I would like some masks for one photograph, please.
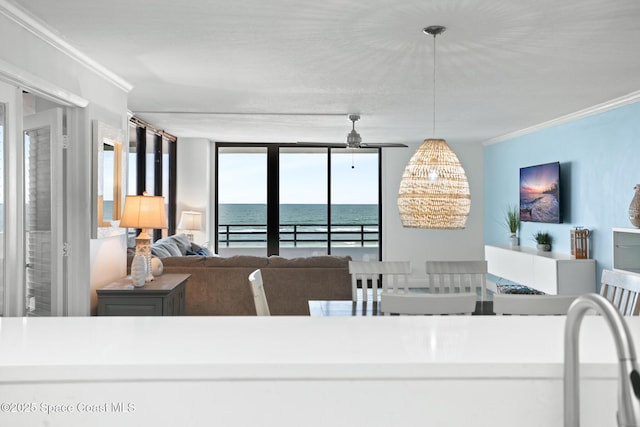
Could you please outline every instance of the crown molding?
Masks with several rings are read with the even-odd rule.
[[[131,84],[75,48],[64,40],[44,23],[16,4],[8,0],[0,0],[0,12],[19,25],[56,49],[116,86],[126,92],[130,92],[133,88]]]
[[[4,81],[57,103],[67,106],[72,106],[84,108],[89,104],[89,101],[47,81],[29,72],[4,61],[0,59],[0,80]]]
[[[640,91],[636,91],[623,96],[576,112],[529,127],[488,140],[483,143],[484,146],[495,144],[536,132],[549,128],[598,114],[626,105],[634,103],[640,100]]]

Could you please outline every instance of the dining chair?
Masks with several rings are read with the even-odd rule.
[[[496,315],[566,315],[569,307],[579,295],[540,295],[518,294],[493,294],[493,310]]]
[[[425,265],[426,269],[426,281],[427,287],[430,293],[463,293],[468,292],[475,293],[481,291],[481,301],[487,301],[486,286],[488,268],[486,260],[471,260],[469,261],[426,261]]]
[[[410,289],[408,278],[411,269],[405,265],[405,274],[398,275],[395,281],[391,280],[384,282],[380,302],[380,312],[386,315],[391,314],[424,315],[463,314],[470,314],[475,311],[477,296],[474,292],[436,293],[425,293],[423,289]],[[401,264],[394,271],[403,271]]]
[[[600,294],[609,300],[620,312],[623,316],[634,316],[640,314],[640,302],[638,296],[640,292],[640,276],[615,270],[609,270],[605,269],[602,273],[601,282]]]
[[[264,289],[262,276],[260,268],[252,272],[248,277],[250,284],[255,306],[257,316],[270,316],[270,312]]]
[[[408,277],[411,271],[411,266],[409,261],[349,261],[349,273],[351,274],[352,286],[352,299],[354,302],[358,301],[358,283],[360,283],[361,295],[362,301],[368,301],[368,288],[370,283],[372,290],[372,301],[378,302],[378,290],[381,286],[383,291],[405,287],[408,282]]]

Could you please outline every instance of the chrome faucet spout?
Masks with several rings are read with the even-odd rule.
[[[613,336],[619,362],[618,395],[618,406],[617,421],[619,427],[640,427],[640,376],[637,366],[635,348],[627,325],[624,319],[617,309],[605,298],[596,294],[586,294],[577,298],[569,308],[566,320],[564,342],[565,346],[564,365],[564,427],[579,427],[579,359],[578,355],[580,326],[584,317],[588,310],[594,309],[606,319]]]

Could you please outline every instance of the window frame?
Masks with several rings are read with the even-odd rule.
[[[147,189],[146,175],[147,171],[146,157],[148,144],[152,144],[151,148],[154,156],[153,166],[154,178],[148,193],[164,196],[167,200],[167,216],[168,224],[167,235],[172,235],[176,233],[177,187],[176,183],[177,173],[177,137],[156,129],[142,120],[132,117],[129,121],[129,128],[130,132],[129,139],[131,146],[131,129],[135,128],[136,156],[136,163],[135,172],[136,176],[135,195],[142,195]],[[168,158],[168,188],[163,188],[163,156],[165,143],[167,144]],[[162,238],[163,230],[153,230],[153,241]],[[153,135],[151,141],[147,141],[147,134]],[[131,189],[127,187],[127,194],[131,194]],[[131,154],[130,147],[127,154]]]
[[[291,148],[310,149],[327,148],[327,221],[329,226],[327,232],[327,254],[331,255],[331,238],[332,176],[331,172],[332,164],[332,150],[344,150],[345,147],[297,144],[293,143],[251,143],[229,142],[214,142],[214,161],[214,204],[213,208],[214,220],[213,238],[214,242],[214,250],[217,254],[219,250],[219,176],[219,160],[220,148],[241,148],[250,147],[267,149],[267,256],[279,255],[280,243],[279,232],[280,220],[279,209],[280,205],[279,198],[280,148]],[[378,218],[378,259],[382,259],[383,220],[382,175],[382,151],[380,147],[367,149],[376,151],[377,156]]]

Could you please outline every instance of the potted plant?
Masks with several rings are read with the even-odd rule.
[[[537,242],[537,249],[541,251],[551,251],[551,244],[552,240],[551,235],[547,232],[539,231],[533,235],[533,239]]]
[[[510,232],[510,246],[518,246],[518,239],[516,234],[519,228],[520,222],[519,217],[519,213],[518,209],[515,205],[511,205],[507,207],[505,215],[505,221],[508,228]]]

